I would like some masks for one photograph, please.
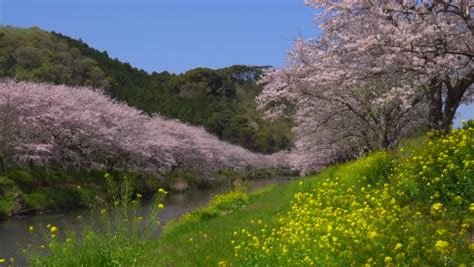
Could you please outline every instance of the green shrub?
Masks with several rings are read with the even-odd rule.
[[[19,168],[15,168],[7,171],[7,177],[14,181],[23,191],[28,192],[32,191],[35,188],[40,185],[40,181],[34,177],[32,175],[30,172],[24,169]]]
[[[13,191],[17,191],[18,189],[18,188],[15,182],[8,178],[3,176],[0,176],[0,197],[5,195],[7,193]]]
[[[43,185],[52,185],[63,184],[72,178],[66,174],[66,172],[59,168],[52,167],[50,168],[46,168],[40,167],[42,168],[35,168],[31,171],[33,176],[40,180]]]
[[[84,206],[88,205],[89,200],[85,198],[81,192],[75,186],[71,185],[62,185],[64,186],[49,187],[39,188],[32,192],[25,195],[25,202],[24,204],[27,209],[34,211],[57,210],[71,208],[80,206]]]
[[[34,192],[25,195],[25,208],[33,210],[42,211],[56,208],[56,206],[52,199],[46,193],[40,192]]]
[[[17,202],[17,197],[22,196],[22,193],[14,181],[6,177],[0,176],[0,218],[3,217],[10,216],[16,211],[14,210],[20,208]]]
[[[81,204],[85,202],[82,198],[81,192],[78,190],[76,186],[70,185],[62,185],[64,186],[48,187],[37,190],[48,197],[52,204],[55,209],[62,209],[76,207],[81,206]]]

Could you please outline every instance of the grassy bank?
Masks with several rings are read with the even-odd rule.
[[[392,266],[396,265],[467,266],[474,261],[473,228],[474,224],[474,128],[463,130],[455,130],[452,134],[442,137],[428,136],[415,140],[407,141],[396,151],[375,153],[357,161],[327,168],[320,174],[292,183],[249,194],[244,204],[231,211],[213,212],[214,216],[206,216],[215,204],[186,216],[168,226],[155,251],[160,266],[257,266],[340,265]],[[230,193],[227,200],[232,203]]]
[[[121,241],[129,249],[126,259],[122,255],[106,258],[110,262],[125,261],[132,266],[310,266],[314,265],[331,266],[411,266],[470,266],[474,259],[474,127],[456,131],[446,136],[436,136],[432,134],[416,140],[408,140],[394,151],[383,151],[374,153],[359,160],[327,168],[319,174],[283,185],[268,187],[251,192],[241,188],[214,197],[208,205],[167,224],[161,237],[157,239],[149,236],[143,240],[125,238]],[[95,264],[93,253],[81,248],[96,244],[101,244],[94,251],[115,251],[114,242],[101,237],[100,232],[92,231],[89,238],[78,239],[77,246],[69,244],[67,240],[57,241],[54,249],[40,253],[37,257],[43,266],[80,266],[80,262],[70,262],[78,255],[92,255],[87,262]],[[70,248],[66,257],[59,256],[62,247]],[[102,241],[89,243],[97,239]]]

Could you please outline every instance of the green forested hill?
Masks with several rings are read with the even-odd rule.
[[[110,58],[106,51],[102,52],[90,47],[84,42],[53,32],[47,32],[37,28],[28,28],[0,27],[0,77],[13,77],[19,80],[47,81],[58,84],[79,85],[103,88],[115,98],[126,102],[148,113],[156,113],[196,125],[201,125],[222,139],[258,152],[271,153],[288,147],[291,139],[290,132],[291,125],[289,121],[279,120],[271,122],[264,120],[262,114],[255,111],[255,97],[262,89],[256,82],[264,67],[236,66],[215,70],[204,68],[198,68],[179,75],[166,72],[150,74],[118,60]]]

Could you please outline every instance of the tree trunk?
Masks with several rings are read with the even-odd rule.
[[[430,87],[429,92],[429,122],[431,130],[439,130],[441,125],[442,120],[443,122],[442,105],[442,84],[435,81],[433,81]]]
[[[453,87],[450,85],[449,81],[446,82],[447,94],[444,107],[443,116],[443,120],[440,128],[446,133],[450,132],[450,127],[452,123],[457,110],[465,93],[472,83],[472,79],[463,79]]]

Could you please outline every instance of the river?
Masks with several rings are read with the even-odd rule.
[[[84,221],[90,220],[91,216],[90,210],[86,209],[80,209],[82,210],[65,211],[57,213],[41,214],[19,218],[10,219],[5,221],[0,221],[0,258],[6,258],[15,257],[16,266],[26,266],[26,262],[20,251],[25,245],[26,241],[31,236],[28,232],[28,227],[32,225],[35,226],[40,225],[53,224],[61,228],[66,225],[69,227],[78,224],[77,216],[81,216]],[[159,215],[160,221],[164,224],[170,220],[207,203],[213,195],[217,194],[224,191],[229,188],[222,187],[211,189],[189,189],[183,192],[169,192],[163,201],[165,207]],[[285,183],[295,178],[287,177],[276,177],[274,178],[258,179],[251,181],[251,188],[256,189],[268,185]],[[147,206],[142,209],[146,212]]]

